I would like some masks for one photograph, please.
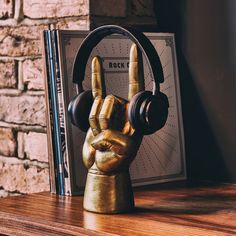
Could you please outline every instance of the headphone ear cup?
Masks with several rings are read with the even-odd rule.
[[[159,92],[158,98],[159,102],[159,106],[158,106],[160,110],[161,115],[160,118],[159,122],[160,126],[159,130],[160,129],[166,124],[166,122],[168,117],[169,111],[168,112],[169,107],[169,103],[167,95],[161,92]]]
[[[168,117],[168,109],[169,105],[167,96],[159,91],[158,95],[152,95],[146,99],[143,103],[140,108],[140,119],[144,127],[144,134],[151,134],[156,132],[156,131],[161,129],[165,124]]]
[[[93,99],[92,92],[90,89],[79,94],[73,98],[68,107],[68,111],[72,124],[76,126],[85,132],[88,130],[89,126],[89,116],[93,102]]]
[[[153,94],[149,91],[142,91],[138,93],[131,99],[128,110],[128,114],[129,122],[130,122],[132,127],[138,132],[143,134],[144,128],[143,124],[140,118],[140,110],[141,106],[146,99],[152,95]]]
[[[169,105],[167,96],[164,94],[159,92],[158,95],[153,95],[152,92],[148,91],[144,91],[137,94],[132,98],[128,112],[128,114],[129,120],[132,126],[136,131],[145,135],[153,134],[154,133],[165,125],[168,115],[168,107]]]

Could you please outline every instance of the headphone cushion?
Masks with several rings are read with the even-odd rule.
[[[167,96],[159,91],[158,95],[153,95],[152,92],[148,91],[144,91],[137,93],[132,99],[129,107],[128,114],[129,120],[132,126],[136,131],[146,135],[152,134],[163,127],[165,125],[168,115],[168,109],[169,105]]]
[[[93,102],[92,90],[88,90],[81,93],[74,97],[74,98],[70,103],[68,107],[68,112],[71,119],[72,124],[78,127],[83,131],[85,132],[88,130],[89,126],[89,116]]]
[[[167,96],[160,92],[156,95],[153,95],[147,98],[143,103],[140,108],[140,119],[144,127],[145,134],[151,134],[159,130],[165,125],[168,115],[168,109],[169,105]]]
[[[132,127],[138,132],[143,133],[144,130],[144,126],[140,118],[140,110],[141,106],[146,99],[151,96],[152,96],[152,92],[148,91],[142,91],[138,93],[131,99],[129,106],[128,113],[128,117]]]

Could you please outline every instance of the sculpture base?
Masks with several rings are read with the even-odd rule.
[[[116,173],[109,175],[99,174],[91,172],[88,173],[87,178],[84,196],[84,208],[88,211],[99,213],[117,213],[131,211],[134,207],[134,199],[133,194],[129,172],[128,171],[124,172]]]

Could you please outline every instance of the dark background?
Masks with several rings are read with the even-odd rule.
[[[167,32],[174,32],[176,36],[177,50],[181,86],[182,102],[186,147],[187,169],[189,179],[193,179],[236,183],[236,85],[235,81],[236,69],[236,0],[156,0],[155,3],[155,11],[157,19],[158,31]]]

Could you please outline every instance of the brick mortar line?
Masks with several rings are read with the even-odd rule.
[[[6,60],[4,61],[11,60],[21,61],[28,60],[32,60],[41,59],[42,57],[42,55],[38,55],[32,56],[33,55],[29,56],[0,56],[0,60],[4,60],[2,61]]]
[[[0,156],[0,161],[13,165],[27,165],[31,167],[32,166],[38,167],[42,169],[47,169],[49,166],[48,162],[42,162],[34,160],[26,159],[22,159],[15,157],[8,157],[1,155]]]
[[[13,3],[13,13],[14,11],[13,15],[14,14],[13,18],[18,21],[20,21],[22,19],[23,15],[23,8],[22,10],[23,6],[23,0],[15,0]]]
[[[89,19],[90,15],[91,14],[84,14],[86,15],[74,16],[67,16],[53,17],[49,17],[35,18],[31,18],[27,16],[25,17],[24,18],[20,23],[19,21],[19,24],[24,21],[33,21],[31,22],[38,21],[46,21],[50,22],[48,21],[60,22],[61,20],[68,19],[75,20],[73,19],[80,20],[85,20]]]
[[[20,22],[16,19],[13,18],[5,20],[0,20],[0,27],[3,26],[12,26],[16,27],[25,26],[31,26],[36,25],[34,26],[41,25],[48,25],[59,22],[66,19],[66,20],[70,21],[85,20],[89,22],[90,18],[90,15],[85,15],[81,16],[68,16],[56,18],[44,18],[40,19],[40,18],[35,19],[26,17],[22,20]]]
[[[40,90],[36,91],[32,90],[27,90],[27,91],[16,89],[0,89],[0,96],[12,97],[16,97],[17,95],[17,97],[25,95],[32,96],[45,96],[45,94],[44,90]]]
[[[12,128],[16,130],[16,131],[27,132],[31,131],[33,132],[42,133],[46,133],[47,131],[47,127],[42,126],[38,125],[34,125],[20,124],[10,123],[2,121],[0,121],[0,127],[7,128]]]
[[[18,78],[17,83],[17,89],[21,91],[24,91],[25,87],[24,75],[23,68],[23,61],[21,60],[19,61],[17,61],[17,80]]]

